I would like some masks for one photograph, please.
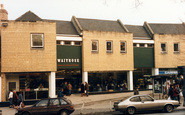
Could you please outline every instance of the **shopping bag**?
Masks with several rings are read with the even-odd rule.
[[[180,91],[180,96],[183,97],[182,91],[181,93]]]

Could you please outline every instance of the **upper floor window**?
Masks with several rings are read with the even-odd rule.
[[[71,45],[71,41],[65,41],[64,44],[67,45]]]
[[[75,41],[75,45],[81,46],[79,45],[81,45],[81,42],[79,41]]]
[[[92,51],[98,52],[98,41],[97,40],[93,40],[92,43]]]
[[[154,46],[154,44],[147,44],[149,48],[153,48]]]
[[[109,52],[113,52],[113,42],[111,41],[106,41],[106,51]]]
[[[141,47],[145,47],[145,44],[141,43],[140,46]]]
[[[167,51],[166,43],[161,43],[161,53],[166,53]]]
[[[174,52],[179,52],[179,43],[174,43]]]
[[[120,42],[120,51],[121,53],[125,53],[126,51],[126,42]]]
[[[31,34],[31,47],[34,48],[43,48],[44,46],[44,34]]]

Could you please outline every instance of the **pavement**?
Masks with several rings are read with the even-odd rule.
[[[81,97],[81,94],[73,94],[70,96],[64,96],[68,99],[73,103],[75,110],[75,112],[71,114],[74,114],[72,115],[87,114],[93,114],[99,112],[106,112],[113,111],[112,107],[113,107],[114,102],[124,98],[126,98],[133,95],[133,92],[122,92],[124,93],[119,93],[105,94],[89,95],[88,97],[86,96]],[[6,107],[1,107],[0,110],[2,110],[2,115],[14,115],[16,110],[17,109],[14,109]],[[140,94],[150,94],[152,93],[151,89],[150,91],[140,91]],[[184,108],[181,104],[181,106],[177,108],[180,109],[185,110],[185,106]]]

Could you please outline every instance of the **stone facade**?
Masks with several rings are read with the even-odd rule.
[[[96,31],[83,31],[83,36],[82,55],[82,67],[83,71],[125,71],[132,70],[134,69],[133,58],[133,34],[129,33],[110,32]],[[107,40],[113,41],[113,52],[111,53],[107,53],[106,50],[106,41],[109,41]],[[98,40],[98,52],[92,52],[91,47],[91,41],[93,40]],[[127,50],[126,53],[120,53],[120,41],[126,41]]]
[[[52,22],[23,22],[9,21],[7,27],[3,27],[1,33],[1,56],[2,54],[1,63],[1,72],[39,72],[56,71],[56,24]],[[44,35],[44,47],[42,48],[32,48],[31,45],[31,34],[33,33],[43,33]]]
[[[185,35],[174,35],[170,34],[172,35],[167,34],[163,35],[156,34],[154,35],[155,47],[155,68],[177,68],[177,66],[184,66],[185,64],[185,60],[184,62],[185,56]],[[167,49],[167,53],[161,53],[161,43],[166,43]],[[179,43],[179,48],[180,52],[178,53],[176,52],[175,54],[174,49],[174,43]]]

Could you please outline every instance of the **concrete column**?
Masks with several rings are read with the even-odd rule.
[[[2,93],[1,86],[2,85],[1,76],[0,77],[0,103],[1,101],[1,97]]]
[[[49,97],[51,98],[55,98],[56,96],[56,85],[55,72],[51,72],[50,74],[49,72]]]
[[[152,68],[152,75],[159,75],[159,68]]]
[[[133,90],[133,71],[128,71],[127,74],[127,78],[128,90]]]
[[[87,82],[88,84],[88,72],[83,72],[82,77],[82,83],[83,83]]]

